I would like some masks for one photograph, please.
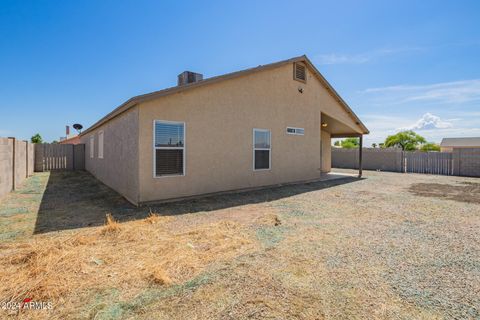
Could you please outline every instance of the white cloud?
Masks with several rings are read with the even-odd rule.
[[[364,140],[377,143],[384,141],[386,137],[401,130],[410,129],[416,131],[430,141],[439,142],[445,137],[457,137],[480,136],[480,114],[479,110],[480,102],[480,79],[465,80],[418,85],[398,85],[367,89],[359,92],[350,100],[355,100],[355,104],[366,110],[370,110],[370,114],[360,116],[372,133]]]
[[[402,128],[400,129],[413,130],[426,130],[443,129],[452,128],[453,124],[450,122],[441,120],[440,117],[434,115],[430,113],[426,113],[418,120],[412,125]]]
[[[434,102],[444,104],[458,104],[475,101],[480,101],[480,79],[472,79],[460,81],[438,83],[425,85],[400,85],[376,88],[370,88],[360,92],[369,95],[374,95],[378,101],[388,102],[393,104],[418,103]]]
[[[369,61],[370,59],[368,56],[360,54],[359,55],[355,55],[339,54],[332,53],[328,54],[324,54],[318,55],[316,60],[319,60],[319,63],[323,65],[344,64],[361,64]]]
[[[365,145],[369,146],[373,143],[383,142],[388,135],[394,134],[402,130],[411,129],[416,131],[427,139],[427,141],[431,141],[439,143],[444,137],[463,137],[480,136],[480,122],[478,118],[448,119],[448,121],[442,119],[434,115],[428,114],[423,116],[418,120],[404,116],[388,116],[371,114],[361,115],[360,116],[371,133],[365,136]]]
[[[387,56],[407,52],[424,50],[424,48],[418,47],[402,47],[400,48],[393,48],[379,49],[361,53],[353,54],[336,53],[320,54],[314,57],[313,61],[314,60],[320,64],[324,65],[343,64],[361,64],[369,62]]]

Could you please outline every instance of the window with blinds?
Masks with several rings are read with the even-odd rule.
[[[298,81],[305,82],[306,82],[306,66],[300,63],[294,63],[294,79]]]
[[[174,175],[184,175],[185,159],[185,124],[181,122],[162,121],[156,120],[154,123],[154,172],[155,177]]]
[[[253,162],[254,170],[266,170],[270,169],[271,161],[271,135],[270,130],[266,129],[254,129],[253,132],[254,135],[253,140]]]

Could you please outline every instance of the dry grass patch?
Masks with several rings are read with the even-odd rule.
[[[143,220],[119,224],[111,215],[107,215],[105,226],[81,231],[74,234],[45,235],[24,243],[22,247],[18,244],[5,245],[0,256],[0,279],[16,279],[3,283],[0,289],[0,297],[8,300],[17,301],[30,297],[36,300],[54,301],[57,306],[56,313],[64,308],[64,313],[87,303],[78,293],[83,293],[93,290],[99,291],[109,288],[121,288],[122,299],[129,299],[150,286],[180,284],[196,276],[212,263],[228,259],[252,250],[256,247],[248,238],[247,230],[237,223],[225,221],[189,227],[179,232],[171,232],[167,226],[172,217],[164,217],[153,214]],[[67,300],[67,304],[59,304]],[[107,236],[114,234],[114,238]]]
[[[162,219],[163,218],[159,215],[150,211],[149,215],[145,220],[146,223],[154,224],[160,222]]]
[[[154,270],[150,277],[150,279],[153,283],[161,285],[168,285],[172,284],[172,280],[171,280],[163,269],[157,269],[155,270]]]
[[[280,219],[277,214],[272,213],[268,213],[259,217],[256,221],[257,225],[276,226],[280,226],[282,223]]]
[[[105,225],[102,230],[102,234],[114,234],[119,232],[120,230],[120,225],[113,217],[109,212],[106,216],[106,220]]]

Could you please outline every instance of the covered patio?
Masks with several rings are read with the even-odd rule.
[[[359,146],[358,151],[359,155],[358,160],[359,160],[358,167],[358,177],[362,177],[362,161],[363,139],[363,133],[359,132],[342,122],[322,112],[321,117],[321,128],[322,132],[328,133],[330,137],[330,145],[332,138],[359,138]],[[329,177],[334,178],[344,174],[326,173],[322,173],[322,179],[325,174],[325,179],[328,179]],[[325,148],[322,146],[321,150],[324,152]],[[358,121],[356,124],[360,124]]]

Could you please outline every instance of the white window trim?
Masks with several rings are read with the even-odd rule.
[[[299,128],[300,129],[304,131],[306,130],[304,128],[292,127],[286,127],[286,133],[290,135],[302,135],[303,137],[304,133],[298,133],[296,132]],[[288,132],[288,129],[294,129],[295,131],[294,133]]]
[[[186,175],[186,126],[185,122],[177,121],[157,120],[153,120],[153,133],[152,137],[153,145],[153,178],[164,178],[177,177],[181,177]],[[169,149],[174,150],[179,150],[179,149],[183,150],[183,173],[181,174],[162,175],[158,176],[156,174],[156,149],[160,149],[167,150]],[[155,142],[155,127],[156,123],[179,124],[183,124],[184,136],[184,140],[183,147],[156,147]]]
[[[253,150],[252,155],[253,153],[252,160],[252,165],[253,171],[267,171],[271,170],[271,166],[272,150],[272,137],[271,130],[267,129],[263,129],[255,128],[253,130]],[[265,169],[255,169],[255,151],[258,150],[262,150],[269,151],[269,168]],[[255,132],[269,132],[270,134],[270,140],[269,142],[270,148],[256,148],[255,145]]]
[[[90,158],[94,159],[94,146],[95,142],[94,144],[95,139],[94,135],[91,135],[90,138]]]
[[[104,157],[104,131],[102,130],[101,129],[98,133],[98,157],[99,159],[103,159]]]

